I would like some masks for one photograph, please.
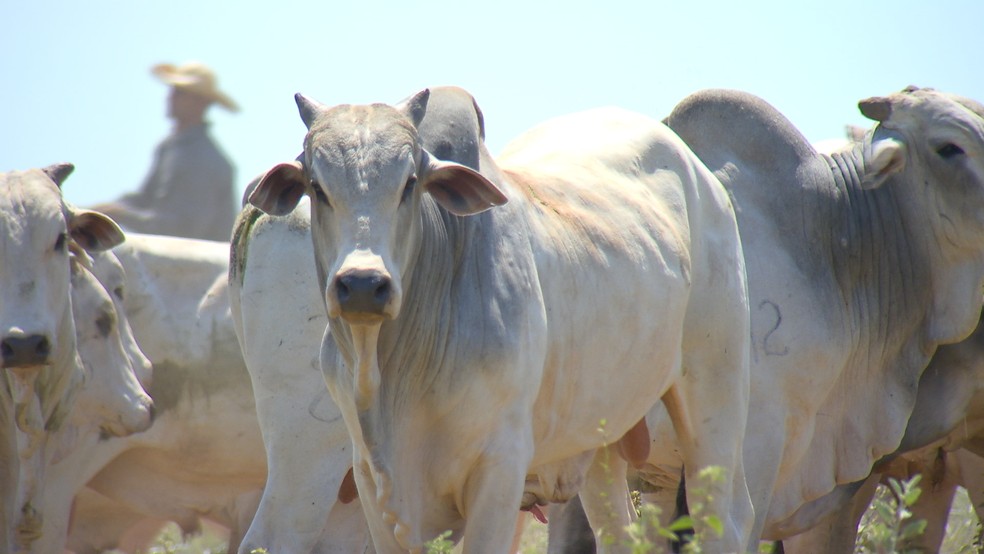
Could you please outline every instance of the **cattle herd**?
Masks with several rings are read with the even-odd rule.
[[[744,91],[706,90],[687,97],[662,120],[618,109],[599,109],[549,120],[515,139],[495,158],[486,150],[484,117],[472,95],[456,87],[435,87],[393,104],[326,106],[300,94],[295,99],[307,131],[298,159],[279,164],[251,182],[229,244],[125,232],[107,216],[66,204],[60,191],[71,164],[0,174],[0,552],[143,552],[166,521],[191,534],[207,521],[229,529],[229,552],[348,553],[416,551],[445,531],[469,553],[509,553],[526,513],[549,520],[549,552],[629,551],[625,528],[636,516],[628,482],[645,483],[643,501],[657,503],[668,516],[682,476],[691,484],[711,465],[724,477],[702,501],[721,521],[720,534],[698,521],[705,552],[756,552],[760,541],[782,541],[786,552],[852,552],[859,518],[881,478],[921,471],[926,491],[914,510],[929,522],[921,547],[937,551],[955,487],[965,486],[977,507],[984,501],[984,363],[984,330],[977,330],[984,298],[984,105],[964,97],[916,87],[858,103],[874,127],[835,148],[815,147],[774,107]],[[615,539],[596,542],[576,532],[579,510],[592,531]]]

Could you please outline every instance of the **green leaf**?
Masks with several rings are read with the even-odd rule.
[[[666,528],[659,527],[657,530],[658,535],[668,539],[672,541],[679,541],[679,536],[675,533]]]
[[[907,490],[905,494],[902,498],[902,500],[906,506],[911,506],[915,504],[920,496],[922,491],[918,487]]]
[[[718,516],[711,514],[704,518],[704,523],[713,529],[717,536],[723,536],[723,524],[721,520]]]
[[[678,518],[669,525],[668,529],[672,531],[688,531],[692,530],[694,525],[693,521],[691,517],[687,515],[683,515]]]
[[[894,495],[898,498],[901,498],[904,494],[902,485],[899,481],[894,478],[889,478],[888,483],[889,481],[889,486]]]
[[[909,523],[903,528],[900,534],[900,538],[904,540],[916,537],[923,534],[927,526],[927,521],[923,519],[920,519]]]
[[[878,516],[880,517],[883,522],[889,522],[894,521],[895,515],[895,511],[893,507],[886,503],[876,503],[874,507]]]

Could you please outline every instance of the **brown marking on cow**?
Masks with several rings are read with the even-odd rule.
[[[628,431],[618,440],[618,452],[621,457],[634,468],[640,469],[644,466],[649,455],[650,447],[650,437],[645,418],[644,417]]]
[[[340,485],[338,493],[338,500],[343,504],[348,504],[358,498],[358,490],[354,478],[353,468],[350,467],[344,477]]]

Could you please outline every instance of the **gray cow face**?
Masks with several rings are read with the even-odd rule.
[[[86,255],[75,252],[75,262],[72,267],[71,292],[79,355],[89,378],[84,392],[77,397],[76,414],[98,425],[105,435],[122,436],[148,429],[152,420],[152,401],[141,386],[136,374],[136,364],[151,365],[134,341],[121,306],[89,267]],[[99,255],[109,257],[108,252]]]
[[[14,371],[27,371],[52,364],[54,360],[74,351],[75,339],[71,319],[69,292],[69,241],[74,240],[84,248],[95,251],[110,248],[123,240],[122,233],[117,225],[105,216],[88,211],[68,209],[63,201],[59,184],[74,168],[69,164],[60,164],[40,170],[17,171],[0,174],[0,362],[4,368]]]
[[[871,98],[860,102],[860,107],[865,116],[880,122],[872,142],[877,164],[886,167],[884,173],[903,172],[905,182],[915,184],[914,193],[929,195],[928,203],[939,214],[947,214],[941,219],[926,213],[937,228],[937,239],[969,249],[979,249],[980,230],[984,228],[984,106],[973,100],[932,90],[909,87],[903,91],[884,97]]]
[[[301,115],[309,130],[305,140],[304,162],[277,165],[264,176],[248,200],[266,213],[285,214],[294,209],[302,194],[310,195],[313,240],[329,316],[356,325],[375,326],[399,316],[403,297],[403,276],[416,259],[421,239],[423,194],[428,196],[444,209],[458,216],[473,215],[506,202],[504,194],[477,172],[458,164],[438,160],[420,147],[416,130],[425,113],[429,92],[425,89],[399,108],[383,105],[325,107],[300,95],[296,96]]]
[[[58,344],[65,340],[69,348],[74,348],[74,339],[59,327],[69,303],[68,231],[59,188],[43,172],[33,170],[24,172],[11,172],[0,176],[0,346],[4,368],[10,369],[29,368],[49,364]]]

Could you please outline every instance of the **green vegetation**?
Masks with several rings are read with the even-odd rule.
[[[918,475],[907,481],[898,481],[890,478],[890,494],[876,494],[859,527],[856,551],[865,554],[886,554],[891,553],[914,554],[920,551],[910,544],[924,532],[926,525],[924,520],[908,521],[913,517],[910,508],[919,498],[921,491],[918,485],[922,477]]]
[[[910,508],[920,495],[919,478],[908,481],[896,482],[889,487],[881,487],[860,525],[856,551],[860,554],[902,553],[917,552],[909,546],[913,537],[921,533],[924,527],[919,521],[913,521]],[[721,520],[712,514],[703,514],[705,502],[695,502],[690,515],[665,526],[661,523],[659,510],[656,506],[644,504],[638,507],[639,519],[628,527],[629,544],[632,554],[654,554],[668,551],[668,540],[697,521],[702,521],[710,532],[721,533]],[[982,551],[980,541],[981,526],[965,491],[959,488],[951,511],[943,544],[939,552],[945,554],[968,554]],[[146,554],[223,554],[227,551],[223,539],[210,533],[195,537],[183,539],[176,525],[167,527]],[[520,554],[540,554],[546,552],[547,538],[546,526],[532,521],[524,532],[520,546]],[[426,544],[428,553],[435,554],[449,554],[459,551],[447,539],[451,533],[445,533]],[[703,471],[699,480],[702,490],[697,495],[705,498],[715,483],[724,478],[722,473],[714,468]],[[694,553],[701,552],[701,538],[698,534],[696,541],[685,546],[686,552]],[[763,552],[771,551],[771,545],[763,543]],[[252,554],[266,554],[265,550],[259,549]]]

